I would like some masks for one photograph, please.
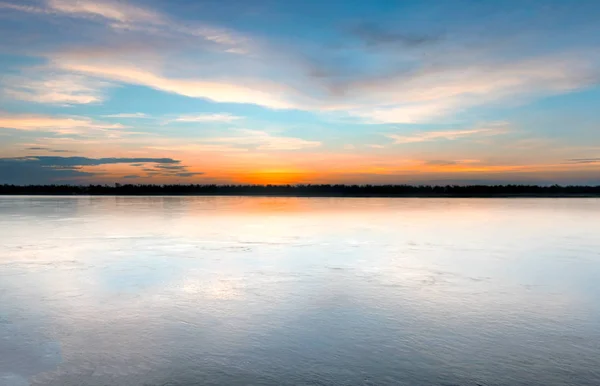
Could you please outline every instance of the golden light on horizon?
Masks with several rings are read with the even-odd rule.
[[[295,169],[285,169],[268,169],[247,173],[237,176],[236,181],[244,184],[267,185],[269,184],[274,185],[299,184],[309,182],[314,179],[318,174],[314,172],[302,171]]]

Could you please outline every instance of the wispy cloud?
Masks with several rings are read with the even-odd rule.
[[[237,116],[230,114],[222,113],[224,114],[209,114],[187,115],[183,115],[173,119],[168,120],[167,122],[183,122],[187,123],[192,122],[231,122],[242,119],[244,117]]]
[[[232,145],[221,144],[201,143],[189,143],[182,145],[183,144],[163,145],[154,145],[146,146],[147,149],[169,151],[174,151],[181,152],[198,154],[199,153],[219,153],[223,154],[245,152],[249,151],[247,148],[239,147]]]
[[[355,81],[346,85],[344,94],[348,99],[363,100],[363,106],[350,111],[351,114],[362,117],[373,123],[420,123],[442,118],[472,107],[495,103],[512,103],[545,95],[550,95],[568,92],[595,84],[600,78],[600,73],[594,65],[595,58],[592,53],[577,55],[560,55],[524,60],[518,60],[508,63],[473,63],[466,68],[451,63],[424,70],[369,80]],[[379,106],[375,105],[368,107],[375,100],[379,101]]]
[[[107,129],[122,129],[127,127],[117,123],[108,123],[96,121],[83,117],[63,117],[36,115],[14,114],[0,114],[0,127],[20,130],[41,131],[66,130],[78,128]]]
[[[71,153],[73,152],[69,150],[59,149],[54,149],[46,147],[36,146],[32,147],[29,147],[25,150],[39,151],[53,153]]]
[[[7,161],[11,160],[17,162],[37,162],[45,166],[57,167],[74,166],[95,166],[100,165],[125,163],[129,164],[136,163],[154,163],[162,165],[177,165],[178,168],[182,168],[185,166],[178,165],[181,161],[170,158],[138,158],[116,157],[99,158],[77,157],[44,156],[43,156],[31,156],[33,157],[3,158],[3,160]]]
[[[570,159],[566,162],[573,164],[593,164],[600,163],[600,158],[579,158],[577,159]]]
[[[230,78],[232,81],[224,81],[213,76],[202,76],[185,78],[168,76],[153,68],[140,66],[134,67],[130,64],[82,58],[68,53],[62,53],[50,57],[50,64],[60,70],[98,78],[114,82],[140,85],[163,91],[195,98],[204,98],[215,102],[252,104],[275,109],[296,109],[312,111],[337,111],[360,117],[367,123],[422,123],[450,116],[466,109],[485,104],[515,102],[519,98],[528,98],[567,92],[588,86],[600,78],[585,56],[569,58],[555,57],[500,64],[474,64],[465,69],[461,66],[449,65],[434,69],[378,79],[353,80],[337,85],[344,91],[330,90],[328,95],[319,94],[312,86],[315,82],[309,82],[304,85],[294,82],[288,84],[259,78],[251,80]],[[317,87],[323,89],[323,84]]]
[[[114,30],[118,30],[124,41],[131,39],[140,44],[139,35],[152,35],[161,39],[143,39],[144,50],[151,50],[154,57],[152,65],[140,60],[124,60],[121,52],[110,54],[111,47],[86,46],[79,55],[71,46],[59,52],[44,52],[49,61],[49,68],[105,81],[144,86],[165,92],[222,103],[243,103],[278,109],[297,109],[316,112],[332,111],[359,117],[366,123],[419,123],[445,119],[471,108],[494,103],[515,103],[542,96],[564,93],[594,85],[600,78],[597,66],[597,54],[594,50],[560,51],[537,56],[515,52],[505,58],[497,58],[488,51],[474,52],[461,48],[465,55],[451,55],[439,44],[435,44],[430,55],[415,56],[396,50],[384,53],[360,49],[355,53],[364,65],[343,65],[356,62],[331,50],[322,50],[319,61],[330,64],[332,77],[313,77],[308,74],[312,68],[309,60],[290,60],[308,56],[301,48],[282,47],[264,39],[252,39],[233,30],[192,22],[184,23],[156,10],[127,2],[80,0],[47,0],[44,6],[30,8],[13,5],[12,9],[27,12],[45,10],[49,13],[102,23]],[[360,39],[368,45],[400,45],[413,47],[439,42],[440,36],[408,32],[366,23],[355,28],[349,38]],[[75,104],[95,102],[102,99],[101,93],[88,92],[44,95],[34,83],[32,90],[11,88],[10,93],[23,99]],[[204,56],[208,60],[198,63],[198,47],[198,39],[217,46],[219,51],[236,52],[253,52],[254,60],[247,55],[239,58],[246,61],[222,59],[230,55]],[[185,38],[191,42],[183,55],[168,56],[173,53],[164,47],[165,38],[176,45]],[[447,42],[453,36],[444,36],[443,43],[455,47],[457,42]],[[404,69],[404,62],[411,64]]]
[[[110,0],[46,0],[45,5],[35,6],[27,6],[4,2],[0,2],[0,8],[10,9],[23,12],[54,15],[59,15],[105,22],[108,27],[118,31],[136,31],[154,35],[162,35],[186,36],[190,38],[201,38],[207,41],[223,47],[223,51],[231,53],[244,54],[250,50],[248,41],[245,37],[227,29],[201,24],[183,24],[155,10],[125,2]]]
[[[439,41],[440,37],[436,35],[431,35],[408,33],[384,28],[377,24],[373,23],[361,23],[350,29],[353,34],[362,40],[368,46],[374,47],[377,46],[396,46],[407,47],[418,46],[433,43]]]
[[[476,164],[481,162],[480,160],[470,159],[463,159],[459,160],[428,160],[423,162],[425,165],[430,166],[448,166],[457,165],[472,164]]]
[[[148,69],[144,70],[127,64],[117,65],[112,65],[100,63],[86,63],[85,61],[56,57],[51,64],[66,71],[71,71],[118,82],[140,85],[163,91],[196,98],[202,98],[217,102],[240,103],[254,104],[276,109],[282,109],[295,107],[291,103],[282,98],[283,88],[266,80],[261,83],[253,82],[251,86],[210,80],[173,78],[165,76]]]
[[[16,4],[7,2],[0,1],[0,9],[4,9],[16,11],[21,12],[34,13],[43,14],[52,13],[49,9],[42,7],[35,6],[29,5]]]
[[[48,0],[35,7],[4,2],[4,7],[19,11],[82,19],[96,28],[98,23],[107,27],[111,33],[118,31],[118,40],[142,45],[144,50],[152,51],[153,63],[149,64],[141,60],[122,59],[124,49],[110,46],[109,39],[95,39],[103,44],[93,43],[84,47],[62,46],[61,52],[50,50],[41,54],[49,60],[49,68],[118,83],[144,86],[170,93],[222,103],[243,103],[278,109],[298,109],[315,112],[334,111],[359,117],[368,123],[419,123],[445,119],[474,107],[498,103],[516,103],[543,96],[570,92],[596,84],[599,79],[597,50],[588,49],[557,50],[522,52],[509,50],[506,56],[492,52],[489,48],[469,51],[468,44],[452,35],[445,36],[408,32],[399,28],[391,29],[368,23],[360,25],[342,38],[354,42],[358,38],[369,46],[392,45],[415,47],[435,43],[427,55],[414,55],[394,48],[383,53],[362,48],[340,54],[339,50],[323,49],[316,54],[311,51],[312,44],[293,44],[283,47],[276,39],[252,38],[232,29],[182,20],[142,5],[114,0]],[[31,85],[34,91],[12,88],[10,92],[23,99],[69,103],[91,103],[103,98],[92,92],[43,95],[36,85]],[[309,75],[314,70],[311,59],[326,64],[332,76],[316,77]],[[222,52],[245,52],[253,55],[235,56],[235,60]],[[219,55],[212,55],[205,49],[207,44],[218,51]],[[165,42],[175,44],[179,49],[165,49]],[[99,29],[90,27],[96,34]],[[204,59],[198,62],[199,53]],[[181,45],[184,39],[189,45]]]
[[[152,117],[144,113],[140,113],[138,112],[136,113],[122,113],[105,115],[102,117],[111,118],[124,118],[129,119],[127,118],[136,119],[148,119]]]
[[[159,14],[153,11],[121,2],[109,1],[71,0],[48,0],[47,4],[50,9],[61,13],[84,17],[99,17],[104,19],[126,23],[139,23],[162,24],[166,23],[165,19]]]
[[[11,98],[39,103],[62,105],[71,105],[97,103],[102,102],[105,98],[105,89],[111,86],[109,83],[95,79],[80,75],[67,73],[59,74],[38,69],[34,70],[30,70],[20,76],[5,76],[2,82],[4,94]]]
[[[96,121],[85,117],[67,117],[36,115],[18,114],[0,114],[0,128],[28,131],[37,132],[50,132],[62,135],[67,135],[88,136],[100,138],[115,138],[120,137],[127,133],[123,130],[128,127],[118,123],[109,123],[100,121]]]
[[[412,103],[404,104],[399,107],[372,108],[353,110],[350,111],[350,115],[361,117],[363,123],[379,124],[392,123],[419,123],[428,122],[442,117],[455,109],[455,102],[448,100],[429,103]]]
[[[387,137],[393,139],[393,144],[400,144],[426,142],[440,140],[455,140],[467,137],[479,136],[483,135],[485,136],[502,134],[507,132],[507,124],[502,122],[490,124],[486,127],[476,128],[464,130],[442,131],[429,131],[413,133],[409,135],[390,134],[386,134]]]
[[[203,141],[204,144],[224,144],[232,146],[251,147],[257,150],[273,151],[296,150],[319,147],[322,143],[318,141],[311,141],[299,138],[292,137],[278,136],[264,131],[244,129],[235,130],[236,135],[227,137],[211,138]]]

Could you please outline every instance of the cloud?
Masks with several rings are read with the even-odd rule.
[[[182,173],[175,173],[175,176],[180,177],[189,177],[201,175],[205,174],[202,172],[184,172]]]
[[[286,109],[295,107],[283,97],[283,87],[268,81],[255,82],[250,86],[228,82],[189,78],[171,78],[150,70],[138,68],[128,64],[116,65],[97,63],[88,63],[84,61],[65,58],[55,57],[51,64],[65,71],[71,71],[117,82],[140,85],[167,92],[195,98],[201,98],[222,103],[240,103],[253,104],[275,109]]]
[[[202,142],[206,144],[223,144],[235,146],[253,147],[257,150],[272,150],[276,151],[293,150],[297,150],[317,147],[321,146],[321,142],[305,140],[300,138],[277,136],[264,131],[243,129],[236,130],[237,135],[228,137],[210,138]]]
[[[45,147],[28,147],[27,150],[42,151],[54,153],[70,153],[73,152],[69,150],[57,149],[52,149]]]
[[[396,123],[419,123],[428,122],[441,117],[447,114],[455,108],[454,102],[450,101],[439,101],[435,103],[416,103],[406,104],[399,107],[374,108],[370,109],[349,111],[351,115],[363,118],[363,123],[377,124]]]
[[[117,123],[109,123],[97,121],[83,117],[62,117],[38,115],[14,114],[0,114],[0,128],[30,131],[45,131],[63,134],[80,134],[106,132],[110,135],[118,135],[118,131],[127,127]]]
[[[350,114],[365,118],[372,123],[421,123],[443,118],[471,107],[494,103],[513,103],[541,96],[568,92],[595,84],[600,78],[600,72],[594,64],[594,56],[588,53],[577,55],[562,55],[500,63],[472,63],[467,66],[463,65],[446,64],[401,74],[351,82],[343,86],[345,97],[363,106],[350,110]],[[379,106],[367,106],[375,101],[379,101]]]
[[[103,115],[103,117],[110,118],[130,118],[135,119],[140,118],[151,118],[150,116],[144,113],[138,113],[140,112],[136,113],[123,113],[115,114]]]
[[[323,144],[318,141],[313,141],[295,137],[289,137],[270,133],[265,131],[245,129],[235,129],[230,131],[230,135],[219,137],[215,137],[196,140],[189,140],[186,144],[177,143],[170,146],[166,144],[146,146],[147,149],[167,151],[174,151],[188,153],[218,153],[222,154],[235,153],[244,153],[262,151],[290,151],[308,149],[319,147]]]
[[[425,161],[425,164],[431,166],[446,166],[455,165],[459,162],[455,161],[449,160],[428,160],[430,161]]]
[[[409,47],[424,45],[439,41],[441,37],[432,35],[423,35],[404,33],[386,29],[374,23],[362,23],[350,29],[353,34],[361,39],[369,47],[387,45]]]
[[[183,165],[158,165],[155,167],[161,169],[174,170],[181,170],[185,168]]]
[[[106,82],[75,74],[56,74],[44,71],[39,75],[40,69],[33,71],[27,71],[25,75],[9,77],[5,77],[2,83],[4,87],[3,93],[9,97],[16,99],[40,103],[63,105],[89,104],[102,102],[105,98],[104,90],[111,85]]]
[[[394,144],[400,144],[426,142],[440,140],[455,140],[467,137],[478,136],[485,135],[485,136],[502,134],[507,132],[506,123],[500,122],[491,124],[487,127],[476,128],[464,130],[444,131],[430,131],[414,133],[410,135],[388,134],[386,136],[392,139]]]
[[[8,9],[16,11],[31,13],[49,13],[51,12],[47,9],[39,7],[27,5],[14,4],[5,2],[0,2],[0,9]]]
[[[160,165],[180,164],[180,161],[169,158],[99,158],[77,157],[42,156],[31,156],[33,157],[5,158],[1,160],[11,160],[17,162],[34,162],[42,166],[53,167],[68,166],[72,166],[76,167],[81,166],[93,166],[110,164],[131,163],[156,163]]]
[[[75,16],[88,17],[98,17],[123,23],[136,23],[165,24],[166,20],[159,14],[153,11],[139,7],[134,6],[124,2],[80,0],[47,0],[48,7],[54,11]]]
[[[96,181],[99,177],[116,179],[123,178],[133,178],[131,174],[119,175],[109,170],[97,169],[100,167],[120,164],[131,167],[131,164],[141,164],[136,170],[145,171],[149,163],[155,167],[152,169],[153,175],[161,177],[189,177],[202,174],[201,172],[190,172],[186,166],[181,164],[181,161],[170,158],[138,158],[116,157],[99,158],[77,157],[43,156],[32,156],[30,157],[0,158],[0,183],[21,184],[38,184],[60,182],[88,183]]]
[[[174,77],[165,75],[159,70],[141,64],[135,67],[128,63],[115,60],[108,62],[74,56],[70,53],[60,53],[49,58],[51,65],[60,70],[120,83],[140,85],[167,92],[195,98],[201,98],[221,103],[234,103],[253,104],[274,109],[297,109],[311,111],[343,112],[361,118],[367,123],[419,123],[442,119],[472,107],[494,103],[519,102],[518,97],[524,100],[541,96],[563,93],[586,87],[600,79],[598,71],[592,66],[588,54],[566,58],[562,56],[516,61],[509,63],[478,63],[467,65],[443,64],[406,73],[363,79],[359,76],[336,82],[335,87],[329,87],[327,83],[301,82],[302,76],[292,82],[274,81],[260,77],[253,79],[232,78],[232,72],[219,78],[213,74],[188,77]],[[290,73],[290,78],[299,75]]]
[[[249,150],[247,148],[235,147],[237,146],[223,144],[193,143],[189,143],[184,145],[160,146],[146,146],[147,149],[157,150],[174,151],[178,151],[198,153],[208,152],[217,153],[229,153],[246,152]]]
[[[591,164],[600,163],[600,158],[581,158],[577,159],[570,159],[569,158],[568,163],[577,164]]]
[[[134,5],[128,2],[105,0],[45,0],[45,6],[26,6],[8,3],[0,2],[0,8],[5,8],[23,12],[53,15],[59,15],[101,22],[113,30],[120,32],[134,31],[157,36],[170,36],[176,38],[186,37],[190,39],[202,38],[206,41],[222,47],[225,52],[237,54],[247,54],[251,49],[248,39],[241,35],[229,30],[203,24],[197,24],[182,23],[152,9]]]
[[[476,164],[481,162],[480,160],[472,159],[462,159],[460,160],[429,160],[424,162],[425,165],[432,166],[446,166],[472,164]]]
[[[59,50],[31,51],[48,59],[48,69],[107,82],[144,86],[165,92],[222,103],[242,103],[277,109],[292,109],[357,117],[368,123],[421,123],[449,119],[471,108],[485,105],[526,103],[535,98],[570,92],[596,84],[600,78],[597,51],[584,46],[552,45],[548,37],[536,42],[535,49],[525,50],[521,47],[499,47],[500,43],[519,36],[504,30],[482,38],[456,32],[451,35],[405,33],[365,22],[340,38],[353,44],[359,39],[368,47],[385,46],[392,49],[372,50],[362,46],[336,50],[319,42],[295,41],[286,45],[275,39],[253,38],[229,29],[180,20],[147,7],[119,1],[65,0],[48,0],[45,7],[32,8],[14,5],[12,9],[25,12],[45,13],[80,19],[88,24],[91,37],[78,47],[65,44]],[[11,90],[22,98],[79,103],[90,103],[103,96],[94,94],[40,95],[41,91],[34,87],[35,91]],[[109,29],[98,36],[98,24]],[[249,55],[227,55],[233,52],[244,53]],[[409,48],[426,47],[428,51],[413,49]],[[149,54],[142,59],[140,53]]]
[[[168,121],[169,122],[231,122],[242,119],[242,117],[229,114],[202,114],[198,115],[184,115]]]

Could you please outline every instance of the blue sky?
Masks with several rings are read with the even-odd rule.
[[[299,182],[392,183],[429,183],[503,182],[600,184],[600,3],[596,1],[325,1],[116,1],[60,0],[18,1],[0,0],[0,183],[111,183],[124,181],[138,183],[295,183]]]

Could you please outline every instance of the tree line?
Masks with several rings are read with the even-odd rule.
[[[0,185],[0,195],[181,195],[234,196],[295,196],[318,197],[499,197],[521,196],[542,197],[600,196],[600,186],[556,185],[549,186],[531,185],[373,185],[315,184],[280,185],[225,185],[207,184],[203,185],[193,184],[188,185],[174,184],[159,185],[155,184],[117,184],[111,185]]]

